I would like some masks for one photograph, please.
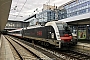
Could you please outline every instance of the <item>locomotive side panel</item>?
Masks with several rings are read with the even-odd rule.
[[[47,26],[47,32],[48,36],[47,34],[47,39],[50,39],[57,40],[56,37],[56,35],[53,27],[51,26]]]
[[[41,28],[36,28],[24,30],[24,36],[35,37],[42,38],[46,38],[46,29],[43,27],[39,27]]]
[[[55,32],[53,28],[54,27],[48,26],[44,27],[42,27],[31,29],[24,30],[24,34],[23,35],[25,36],[34,37],[47,39],[52,39],[56,40]]]

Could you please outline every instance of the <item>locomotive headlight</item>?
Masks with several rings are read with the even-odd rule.
[[[50,32],[49,32],[50,34],[52,33]]]
[[[70,37],[72,34],[69,34]]]
[[[57,37],[60,37],[58,34]]]

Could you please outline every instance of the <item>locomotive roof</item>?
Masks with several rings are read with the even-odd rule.
[[[49,24],[60,23],[66,23],[62,21],[50,21],[52,22],[48,22],[44,25],[46,26],[50,26],[51,25]],[[37,28],[41,27],[45,27],[40,25],[34,25],[36,26],[32,26],[24,28],[24,30],[29,29]],[[47,25],[48,23],[49,25]]]
[[[36,26],[25,27],[27,28],[22,28],[14,30],[9,31],[9,32],[20,31],[23,29],[25,30],[28,29],[36,28],[41,27],[45,27],[40,25],[34,25]],[[55,23],[66,23],[62,21],[50,21],[52,22],[48,22],[44,25],[47,26],[49,26],[54,24]]]
[[[60,21],[52,21],[45,24],[45,26],[49,26],[55,23],[63,23],[61,24],[67,23],[62,21],[58,20]]]
[[[34,25],[36,26],[32,26],[24,28],[24,30],[29,29],[40,27],[44,27],[40,25]]]

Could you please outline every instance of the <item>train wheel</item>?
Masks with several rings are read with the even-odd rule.
[[[50,44],[46,42],[45,45],[45,46],[49,46]]]
[[[44,42],[41,42],[41,45],[44,45]]]
[[[77,45],[77,41],[76,39],[73,43],[73,46]]]
[[[32,40],[32,44],[34,45],[34,40]]]

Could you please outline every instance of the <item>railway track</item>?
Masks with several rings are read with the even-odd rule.
[[[61,59],[61,60],[90,60],[90,56],[81,53],[74,50],[62,51],[58,49],[52,49],[52,48],[42,48],[41,46],[34,45],[32,43],[28,43],[28,42],[19,39],[19,41],[23,42],[23,43],[27,44],[28,46],[30,46],[34,48],[37,50],[41,51],[43,53],[46,55],[52,58],[54,58],[55,60],[60,60]],[[53,57],[51,57],[52,55],[55,55]],[[46,52],[47,52],[47,53]],[[50,55],[51,55],[51,56]]]
[[[84,54],[78,51],[78,52],[75,50],[70,50],[63,52],[66,54],[79,60],[90,60],[90,56]]]
[[[90,57],[90,46],[78,45],[76,47],[72,47],[75,48],[76,51],[86,55],[89,55]]]
[[[62,58],[60,58],[46,51],[39,49],[38,47],[36,47],[36,45],[29,45],[29,46],[25,46],[25,47],[29,48],[29,46],[31,47],[32,46],[32,48],[30,48],[31,49],[33,50],[34,53],[38,55],[41,55],[41,57],[40,57],[42,60],[62,60]],[[20,45],[23,45],[23,43],[21,43],[21,41],[17,41],[17,39],[14,39],[15,38],[9,37],[11,39],[17,41]],[[42,53],[42,51],[45,53],[45,55],[41,54]],[[35,53],[35,50],[38,50],[36,51],[37,53]],[[34,49],[32,49],[33,47]],[[46,56],[48,56],[47,58]],[[41,53],[38,52],[41,52]],[[34,49],[36,49],[34,50]],[[47,54],[49,54],[47,55]],[[25,43],[26,44],[26,43]],[[37,48],[38,48],[38,49]],[[46,56],[45,55],[46,55]],[[39,59],[40,60],[40,59]]]
[[[59,57],[60,58],[67,60],[90,60],[90,54],[88,57],[88,54],[82,53],[80,51],[74,50],[70,50],[64,51],[57,49],[47,48],[43,48],[39,46],[36,47],[40,48],[41,48],[41,49],[53,54]]]
[[[10,43],[13,48],[10,49],[14,50],[13,53],[16,60],[45,60],[43,59],[47,60],[51,60],[52,59],[47,56],[39,52],[34,49],[33,49],[26,45],[20,42],[18,42],[13,39],[9,37],[5,36],[6,38]],[[33,53],[31,50],[31,49],[34,51]]]
[[[37,59],[41,59],[41,58],[37,56],[27,49],[23,46],[14,41],[7,37],[6,38],[9,42],[14,55],[15,59],[16,60],[24,60],[31,59],[32,60]]]

